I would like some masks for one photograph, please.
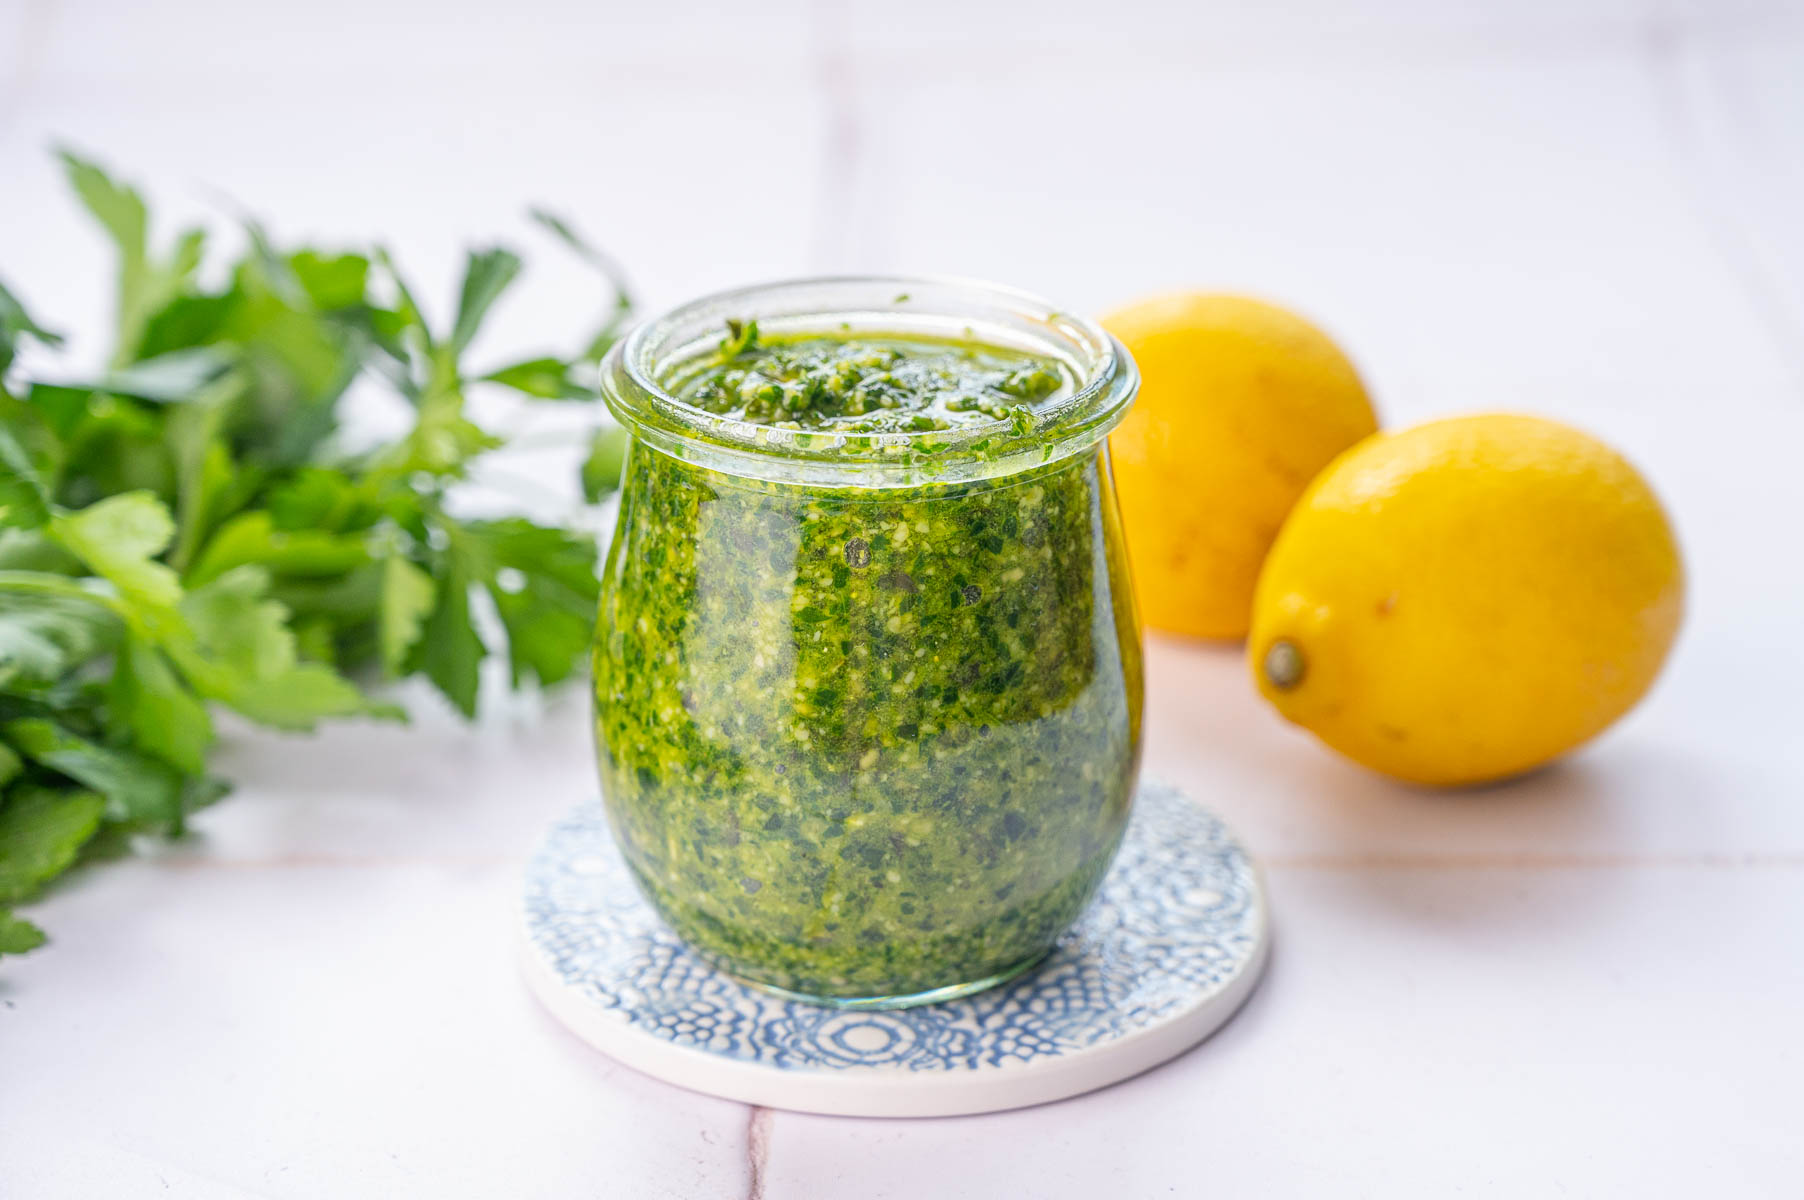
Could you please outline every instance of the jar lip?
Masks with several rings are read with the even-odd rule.
[[[612,413],[638,440],[675,457],[731,474],[782,482],[860,488],[903,487],[1005,476],[1091,449],[1122,419],[1138,388],[1138,373],[1126,349],[1098,325],[1022,290],[956,277],[925,275],[834,275],[783,280],[725,290],[700,297],[638,325],[609,351],[601,370],[602,397]],[[845,327],[877,332],[959,333],[1060,360],[1077,381],[1071,394],[1037,411],[1024,429],[1006,418],[942,430],[874,432],[782,429],[709,412],[679,399],[658,381],[670,365],[715,345],[728,317],[799,332]]]

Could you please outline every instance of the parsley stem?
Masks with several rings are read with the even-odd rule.
[[[51,595],[92,602],[124,618],[129,615],[129,608],[116,597],[89,589],[76,580],[69,577],[46,572],[0,570],[0,590],[43,595]]]

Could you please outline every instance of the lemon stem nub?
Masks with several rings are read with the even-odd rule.
[[[1287,640],[1280,639],[1271,644],[1263,658],[1263,669],[1267,679],[1273,687],[1281,691],[1288,691],[1298,686],[1304,679],[1306,672],[1306,663],[1301,651],[1295,644]]]

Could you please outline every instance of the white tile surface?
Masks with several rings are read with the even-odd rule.
[[[346,866],[311,859],[124,863],[93,873],[36,910],[70,952],[10,966],[0,991],[2,1191],[21,1198],[188,1195],[207,1185],[222,1197],[589,1196],[603,1182],[633,1196],[710,1197],[737,1191],[744,1172],[745,1109],[639,1077],[589,1052],[545,1018],[511,970],[518,868],[513,855],[466,859],[355,854]]]
[[[294,7],[207,2],[139,5],[102,0],[57,0],[45,19],[20,111],[0,125],[0,153],[7,165],[0,219],[30,235],[8,240],[6,272],[30,285],[38,307],[85,334],[104,330],[107,250],[70,201],[47,146],[64,143],[104,159],[152,193],[166,236],[183,220],[257,213],[279,234],[361,244],[381,236],[420,276],[427,310],[445,316],[464,244],[499,238],[531,251],[534,269],[484,334],[510,350],[578,339],[604,310],[596,281],[524,219],[530,204],[549,204],[630,264],[653,306],[749,279],[807,269],[822,215],[822,116],[806,60],[809,33],[800,4],[766,3],[724,18],[706,5],[591,6],[540,0],[528,5],[339,3]],[[737,68],[759,62],[755,87],[747,87]]]
[[[442,298],[465,240],[502,234],[533,251],[534,272],[492,333],[497,349],[574,336],[591,317],[596,288],[518,220],[526,203],[550,201],[625,258],[654,306],[723,284],[802,271],[877,267],[996,276],[1094,309],[1172,283],[1253,288],[1312,312],[1349,345],[1393,424],[1480,407],[1526,407],[1582,423],[1626,448],[1661,488],[1684,538],[1694,583],[1689,623],[1664,683],[1639,711],[1570,763],[1512,786],[1451,798],[1398,788],[1346,766],[1257,704],[1235,651],[1153,640],[1147,762],[1228,814],[1269,867],[1280,941],[1269,980],[1235,1024],[1177,1063],[1101,1094],[1026,1112],[948,1122],[866,1123],[751,1111],[668,1088],[588,1053],[539,1015],[513,976],[509,933],[518,864],[547,819],[592,785],[582,696],[513,702],[472,732],[427,702],[413,730],[350,726],[295,741],[234,729],[220,765],[245,785],[184,843],[81,875],[34,909],[56,946],[0,969],[0,1196],[1055,1197],[1193,1195],[1796,1195],[1804,1170],[1799,1012],[1804,1011],[1804,702],[1796,447],[1804,443],[1804,13],[1784,0],[1205,5],[832,4],[322,3],[297,8],[204,1],[28,0],[0,10],[0,273],[92,349],[105,321],[101,245],[72,212],[42,147],[60,137],[145,181],[172,222],[236,200],[294,235],[388,236]]]
[[[896,1124],[779,1114],[772,1132],[766,1196],[774,1200],[823,1196],[983,1198],[1005,1196],[1429,1196],[1778,1195],[1804,1171],[1797,1131],[1797,1042],[1749,1056],[1744,1029],[1790,1022],[1804,978],[1796,957],[1768,953],[1804,919],[1804,892],[1787,872],[1702,869],[1591,871],[1427,868],[1271,871],[1278,939],[1268,980],[1239,1017],[1206,1045],[1132,1083],[1055,1105],[993,1116]],[[1724,976],[1736,978],[1736,1002],[1725,1004]],[[1728,911],[1750,918],[1730,929],[1719,923]]]
[[[1472,408],[1644,404],[1650,382],[1674,396],[1721,389],[1724,358],[1736,362],[1734,405],[1766,403],[1792,380],[1781,352],[1714,244],[1683,177],[1642,56],[1613,51],[1556,52],[1491,59],[1415,62],[1369,58],[1197,69],[1157,62],[1138,72],[1090,71],[1046,92],[1034,67],[991,80],[884,73],[868,85],[871,114],[852,208],[872,250],[862,266],[971,273],[1009,279],[1101,309],[1148,290],[1203,282],[1272,295],[1312,314],[1347,341],[1394,419]]]

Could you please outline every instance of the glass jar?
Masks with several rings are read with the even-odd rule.
[[[1141,746],[1142,655],[1105,438],[1133,400],[1139,379],[1127,351],[1098,327],[1024,294],[977,284],[910,278],[843,278],[776,283],[706,297],[637,328],[603,363],[604,399],[631,434],[617,526],[605,564],[594,660],[599,767],[613,833],[647,897],[690,946],[739,979],[810,1001],[853,1007],[903,1006],[965,994],[1004,980],[1040,959],[1088,903],[1113,858],[1130,811]],[[702,411],[665,390],[674,368],[715,347],[728,320],[755,320],[766,333],[927,335],[1022,350],[1063,363],[1072,385],[1035,414],[931,432],[855,434],[775,428]]]

